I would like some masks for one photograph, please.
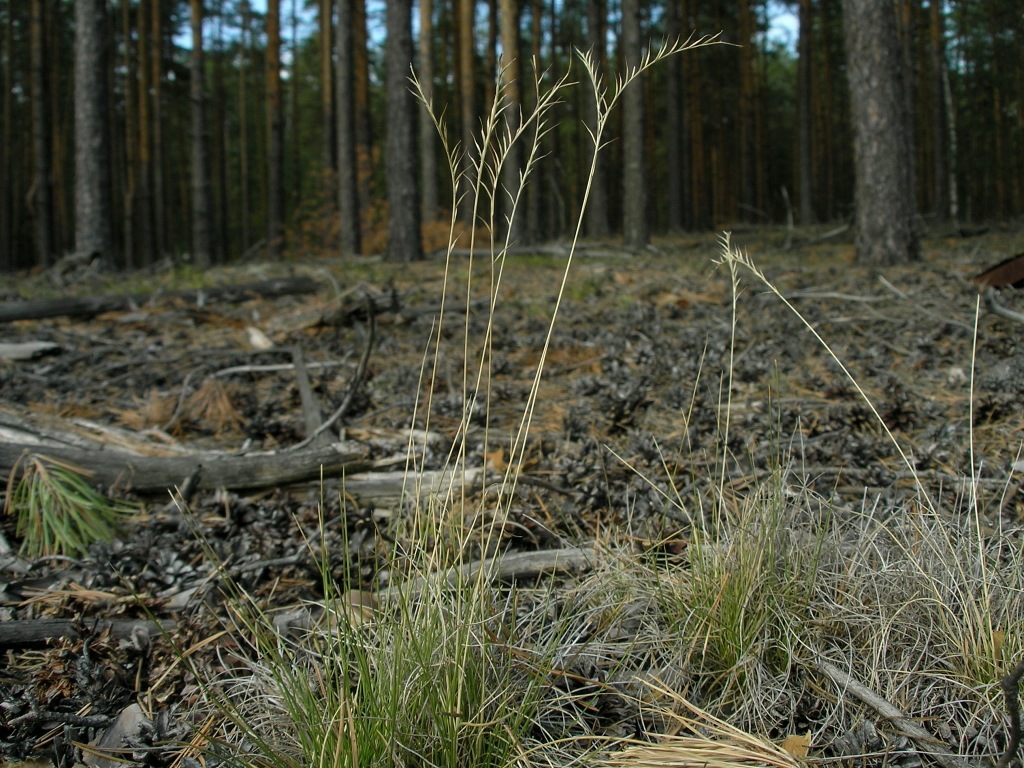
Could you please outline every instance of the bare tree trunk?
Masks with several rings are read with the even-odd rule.
[[[54,231],[53,214],[51,136],[50,96],[46,67],[48,53],[45,46],[46,10],[44,0],[32,0],[30,22],[33,143],[34,167],[34,180],[31,196],[31,202],[35,225],[36,266],[45,267],[51,263],[53,255],[53,235]]]
[[[337,49],[337,71],[336,75],[337,91],[336,107],[338,147],[340,235],[340,252],[344,257],[362,252],[357,142],[355,112],[355,94],[354,39],[352,27],[352,0],[339,0],[337,26],[335,38]]]
[[[521,89],[521,69],[519,57],[520,0],[501,0],[501,55],[500,66],[504,88],[504,116],[505,128],[510,136],[520,129],[522,112]],[[507,234],[510,242],[520,242],[525,228],[520,223],[521,216],[517,214],[521,189],[520,180],[523,160],[522,141],[517,141],[510,146],[506,156],[502,182],[504,199],[504,205],[497,209],[504,216],[499,230]]]
[[[525,227],[525,239],[529,242],[534,242],[542,239],[542,212],[543,200],[546,194],[545,185],[550,159],[542,156],[538,163],[533,181],[527,188],[527,207]],[[531,35],[533,66],[543,70],[542,49],[543,31],[542,27],[543,5],[542,0],[531,0]],[[541,137],[542,155],[544,151],[544,145],[550,138]],[[536,106],[536,94],[531,103]]]
[[[606,162],[604,157],[599,156],[596,166],[586,216],[586,232],[590,238],[606,238],[610,233],[610,221],[607,182]],[[607,67],[607,32],[606,9],[604,0],[587,0],[587,33],[588,43],[593,53],[595,65],[600,76],[606,77]],[[590,93],[588,88],[584,87],[585,95],[586,123],[592,130],[596,130],[597,114],[597,104],[594,94]]]
[[[461,112],[460,116],[462,147],[464,157],[462,181],[460,190],[461,200],[459,210],[459,219],[472,225],[472,214],[474,203],[472,192],[476,182],[472,169],[472,161],[476,121],[473,34],[474,36],[475,4],[474,0],[456,0],[458,12],[458,25],[459,70],[457,79],[461,100]]]
[[[75,0],[75,250],[80,253],[98,254],[109,259],[112,255],[111,180],[111,160],[108,117],[110,109],[107,87],[107,29],[104,0]]]
[[[190,0],[192,47],[190,58],[191,140],[192,224],[192,247],[194,263],[203,268],[209,266],[211,260],[210,217],[210,181],[207,144],[207,132],[205,108],[205,90],[203,36],[202,30],[204,10],[202,0]]]
[[[756,168],[757,153],[756,148],[757,117],[755,76],[756,48],[754,16],[750,0],[742,0],[739,4],[740,40],[741,46],[738,50],[740,87],[738,125],[739,153],[739,215],[742,220],[750,220],[757,209]]]
[[[932,121],[933,183],[934,210],[939,220],[947,220],[950,216],[949,165],[947,119],[944,86],[946,70],[945,34],[943,12],[939,3],[934,1],[929,3],[929,15],[930,37]]]
[[[228,157],[230,138],[225,112],[227,97],[224,75],[225,56],[224,37],[224,9],[223,0],[217,0],[213,10],[217,17],[215,44],[216,59],[214,66],[211,105],[213,169],[211,213],[213,221],[212,258],[219,263],[224,263],[231,250],[229,220],[229,197]]]
[[[649,242],[649,227],[647,217],[647,177],[645,163],[645,117],[643,79],[638,77],[627,89],[623,95],[623,234],[625,246],[632,248],[644,248]],[[640,18],[640,0],[622,0],[622,49],[625,68],[628,72],[638,66],[642,56]]]
[[[141,1],[137,7],[137,57],[136,68],[138,80],[137,98],[138,102],[138,158],[137,191],[135,199],[138,228],[138,259],[135,266],[147,265],[154,261],[155,253],[153,205],[152,190],[152,126],[150,89],[151,85],[148,51],[150,45],[145,13],[146,3]]]
[[[798,122],[797,143],[798,189],[799,220],[802,225],[810,225],[816,223],[816,215],[814,207],[812,126],[812,84],[813,72],[812,51],[813,29],[813,13],[812,0],[800,0],[797,87],[797,118]]]
[[[667,186],[666,217],[666,226],[669,232],[677,232],[684,228],[683,192],[684,180],[682,168],[683,128],[682,114],[681,67],[680,57],[673,57],[665,63],[665,104],[667,112],[665,127]],[[666,0],[665,15],[665,34],[667,39],[673,41],[681,36],[680,10],[678,0]]]
[[[388,194],[388,234],[385,258],[389,261],[408,262],[422,258],[419,188],[417,177],[418,163],[414,112],[416,103],[407,83],[414,55],[411,28],[412,0],[388,0],[386,10],[387,39],[386,44],[386,89],[387,97],[386,170]]]
[[[916,211],[911,169],[913,160],[910,154],[909,121],[901,75],[903,71],[894,4],[889,0],[844,0],[843,6],[848,76],[854,134],[857,261],[870,264],[885,265],[917,260],[920,255],[918,237],[913,223]]]
[[[280,258],[283,249],[284,186],[283,182],[284,162],[283,107],[282,102],[280,0],[267,0],[266,90],[267,132],[267,246],[269,255],[273,258]]]
[[[242,26],[241,30],[239,74],[239,155],[240,180],[242,251],[248,249],[251,243],[251,206],[249,158],[249,113],[248,80],[251,33],[251,8],[248,0],[241,0],[240,6]]]
[[[419,132],[420,171],[422,190],[422,217],[424,221],[431,221],[438,216],[439,198],[436,144],[437,140],[436,129],[430,114],[425,107],[418,106]],[[434,54],[433,4],[432,0],[419,0],[419,66],[418,77],[424,94],[430,103],[433,99],[434,65]]]
[[[164,106],[163,92],[164,68],[164,35],[163,26],[164,4],[163,0],[153,0],[150,19],[152,29],[150,37],[150,90],[152,102],[150,114],[152,123],[151,162],[151,182],[153,237],[155,254],[164,254],[168,247],[167,224],[167,209],[164,178],[164,143],[163,128]]]
[[[323,138],[322,167],[337,172],[337,141],[335,107],[335,88],[333,59],[332,55],[334,38],[333,21],[334,0],[319,0],[320,69],[321,101],[321,122]]]
[[[4,33],[4,76],[3,87],[2,132],[0,136],[2,159],[0,163],[0,176],[8,181],[0,186],[0,271],[11,271],[15,268],[14,249],[14,223],[12,143],[15,132],[13,121],[13,99],[14,79],[13,32],[14,24],[12,10],[8,8]]]

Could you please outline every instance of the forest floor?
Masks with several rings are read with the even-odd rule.
[[[989,311],[970,278],[1024,248],[1021,229],[1004,228],[966,239],[955,235],[925,240],[922,263],[876,271],[854,265],[848,236],[785,248],[785,231],[742,231],[732,237],[816,329],[855,377],[910,461],[913,472],[848,379],[792,311],[750,275],[743,275],[734,309],[729,270],[713,263],[720,250],[713,236],[665,239],[643,255],[583,250],[573,263],[551,342],[514,494],[499,537],[467,558],[599,543],[683,558],[696,520],[719,493],[739,506],[772,474],[837,508],[903,510],[926,494],[942,509],[962,509],[974,465],[983,526],[1017,542],[1024,517],[1021,446],[1024,441],[1024,328]],[[374,259],[305,259],[217,268],[201,276],[187,268],[123,277],[83,274],[56,290],[43,275],[18,279],[5,299],[128,293],[154,297],[139,306],[93,317],[19,321],[3,328],[5,342],[52,341],[57,347],[37,360],[0,362],[0,411],[115,427],[157,444],[229,451],[284,450],[307,437],[301,386],[293,365],[298,347],[324,419],[349,399],[333,435],[360,447],[362,477],[404,470],[409,426],[428,430],[422,470],[444,468],[470,393],[477,393],[466,441],[466,467],[487,467],[486,480],[465,488],[470,499],[485,498],[510,461],[508,447],[523,416],[566,261],[556,254],[509,257],[494,311],[489,381],[463,383],[463,359],[480,355],[488,317],[489,258],[454,258],[436,364],[432,360],[444,285],[444,258],[397,267]],[[339,583],[374,593],[396,583],[394,523],[405,513],[394,487],[361,486],[356,473],[265,488],[200,488],[187,496],[188,516],[167,494],[139,496],[127,480],[112,491],[143,503],[117,540],[93,544],[88,554],[19,558],[15,517],[4,515],[0,530],[14,551],[0,558],[0,625],[61,618],[72,624],[47,641],[7,641],[0,673],[0,757],[75,764],[86,744],[135,701],[151,720],[129,760],[150,765],[170,765],[194,736],[203,688],[175,650],[187,649],[200,669],[222,670],[224,652],[242,653],[219,601],[206,588],[224,568],[246,592],[281,610],[324,597],[315,552],[326,552]],[[322,286],[316,294],[224,303],[161,299],[169,290],[240,283],[291,275],[310,276]],[[997,754],[1004,742],[982,726],[943,734],[948,748]],[[102,624],[107,619],[164,620],[165,635],[141,628],[120,639]],[[780,737],[814,719],[804,698],[800,711],[781,714],[765,735]],[[1024,292],[1003,290],[999,302],[1024,313]],[[374,332],[363,309],[367,295],[377,297]],[[898,703],[914,714],[930,705],[906,699]]]

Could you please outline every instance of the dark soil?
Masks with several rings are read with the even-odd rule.
[[[793,478],[836,502],[896,504],[916,493],[913,475],[858,392],[795,314],[750,275],[741,275],[733,346],[729,271],[712,263],[719,246],[711,237],[661,242],[645,255],[577,257],[553,335],[503,549],[545,549],[614,532],[639,542],[683,540],[696,508],[666,500],[699,497],[727,447],[729,490],[740,496],[758,476],[785,465]],[[317,295],[200,306],[158,298],[191,279],[184,270],[123,280],[84,275],[66,294],[151,293],[156,299],[135,309],[81,319],[28,320],[3,327],[4,341],[55,341],[60,351],[33,361],[0,363],[0,405],[70,419],[85,419],[194,446],[231,450],[288,447],[307,435],[295,372],[256,367],[291,364],[300,346],[325,418],[353,395],[339,427],[381,470],[400,470],[410,420],[436,434],[425,468],[441,469],[463,413],[462,356],[466,275],[473,274],[473,298],[488,295],[489,259],[455,259],[440,356],[434,368],[422,364],[436,325],[443,283],[443,259],[396,267],[376,261],[313,260],[222,269],[202,278],[218,285],[297,273],[323,283]],[[145,509],[116,541],[94,544],[87,557],[0,558],[0,623],[66,619],[47,642],[9,641],[0,678],[0,757],[49,757],[68,767],[81,757],[78,750],[134,700],[156,717],[147,743],[187,738],[184,720],[200,691],[174,652],[210,640],[203,653],[230,643],[210,592],[219,560],[245,590],[285,607],[321,594],[314,552],[330,552],[337,579],[373,591],[397,578],[386,569],[392,550],[389,525],[402,511],[393,496],[343,492],[341,477],[248,493],[225,489],[192,494],[187,516],[166,497],[138,499]],[[988,514],[1020,522],[1024,514],[1020,453],[1024,434],[1024,328],[981,307],[971,276],[1024,248],[1020,231],[996,231],[977,238],[928,239],[921,264],[875,271],[852,264],[852,244],[833,241],[783,251],[784,233],[756,232],[733,237],[849,367],[933,496],[953,508],[975,461]],[[472,410],[468,465],[501,469],[527,400],[565,261],[554,256],[510,257],[496,306],[490,373]],[[352,379],[369,338],[364,296],[377,297],[376,328],[366,374],[353,390]],[[469,304],[470,356],[478,355],[488,315],[486,303]],[[181,750],[167,746],[129,757],[151,765],[169,764]],[[55,293],[37,276],[15,285],[24,298]],[[1005,289],[997,300],[1008,309],[1024,313],[1024,294]],[[0,530],[15,551],[20,545],[13,518],[5,515]],[[433,411],[428,424],[421,411],[433,370]],[[253,348],[251,326],[275,343],[266,351]],[[216,375],[239,365],[253,368],[234,375]],[[146,622],[164,620],[165,636]]]

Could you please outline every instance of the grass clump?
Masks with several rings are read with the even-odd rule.
[[[62,461],[38,454],[31,454],[24,457],[13,467],[8,479],[5,506],[6,513],[17,517],[16,533],[22,540],[21,552],[31,558],[53,555],[84,556],[93,542],[110,540],[118,535],[127,521],[137,510],[137,506],[126,501],[110,499],[92,488],[84,478],[86,471]]]

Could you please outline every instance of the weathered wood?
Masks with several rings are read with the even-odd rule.
[[[239,455],[212,452],[167,456],[143,456],[98,445],[92,449],[64,445],[0,442],[0,474],[6,476],[23,456],[33,454],[48,456],[68,463],[88,472],[90,482],[106,486],[115,486],[143,493],[162,492],[181,484],[190,476],[198,476],[194,488],[207,490],[225,488],[238,490],[260,488],[318,479],[322,476],[338,475],[342,472],[358,472],[367,469],[364,450],[350,443],[336,443],[325,446],[313,446],[297,451],[262,452]]]
[[[79,637],[79,629],[83,622],[66,619],[43,619],[11,620],[0,622],[0,648],[15,648],[36,647],[61,638]],[[129,638],[137,629],[141,629],[151,635],[156,635],[173,630],[177,624],[172,620],[155,621],[144,619],[105,619],[97,622],[85,621],[84,625],[91,633],[109,629],[112,638],[117,640]]]
[[[151,302],[155,299],[170,298],[184,299],[196,303],[202,302],[235,303],[258,297],[269,298],[291,295],[313,293],[319,289],[319,284],[309,277],[289,277],[255,282],[234,286],[221,286],[153,295],[149,294],[117,296],[93,296],[22,302],[8,302],[0,305],[0,323],[58,317],[88,317],[107,312],[124,310]]]

